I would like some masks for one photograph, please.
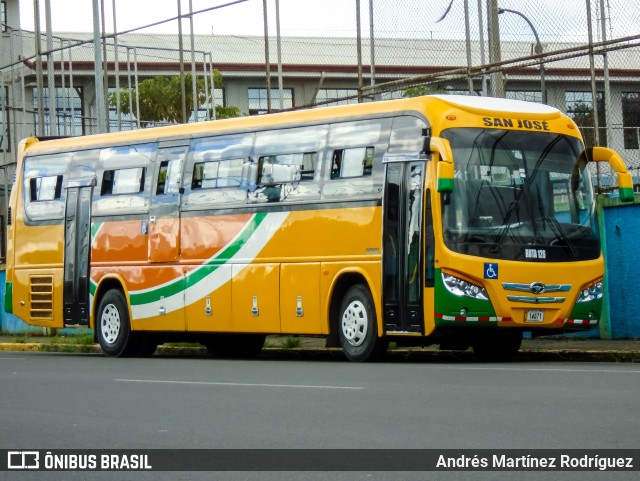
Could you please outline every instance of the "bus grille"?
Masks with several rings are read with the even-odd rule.
[[[52,319],[53,307],[53,276],[31,276],[30,281],[30,307],[31,305],[30,315],[31,319]]]

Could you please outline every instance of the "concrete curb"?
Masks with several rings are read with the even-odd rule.
[[[622,350],[522,349],[514,360],[516,362],[546,362],[553,361],[576,362],[619,362],[640,363],[640,351]],[[425,361],[430,362],[476,362],[472,351],[440,351],[432,349],[417,349],[395,349],[388,352],[385,361],[392,362],[406,361],[413,362]],[[265,359],[295,360],[299,359],[320,360],[332,359],[337,360],[346,360],[341,349],[308,347],[290,349],[266,347],[257,358]],[[0,343],[0,351],[83,353],[96,354],[102,354],[99,345],[58,344],[42,343]],[[160,357],[211,357],[204,347],[176,347],[160,346],[153,356]]]

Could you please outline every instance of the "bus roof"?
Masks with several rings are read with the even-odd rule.
[[[433,95],[432,97],[440,99],[445,102],[465,110],[477,111],[479,110],[485,113],[501,113],[508,114],[519,113],[535,115],[539,115],[560,114],[560,111],[554,107],[543,104],[518,100],[488,97],[457,95]]]
[[[50,151],[71,150],[82,150],[107,145],[134,142],[149,142],[207,135],[267,128],[281,128],[302,123],[321,122],[328,120],[338,121],[379,114],[383,115],[395,112],[419,112],[428,118],[429,106],[436,104],[443,104],[475,114],[506,114],[521,113],[549,118],[561,116],[561,112],[550,106],[521,101],[486,97],[455,95],[430,95],[417,97],[312,109],[297,110],[270,114],[149,128],[102,134],[62,138],[34,142],[32,137],[25,150],[31,153],[44,153]],[[440,112],[442,108],[434,110]]]

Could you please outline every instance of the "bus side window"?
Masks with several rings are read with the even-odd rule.
[[[332,158],[331,169],[331,173],[330,178],[335,179],[340,178],[341,167],[342,163],[342,158],[344,150],[342,149],[338,149],[333,152]]]
[[[374,147],[358,147],[360,148],[338,149],[334,151],[332,159],[331,179],[359,177],[371,175],[372,171],[374,152]]]
[[[109,170],[104,172],[102,182],[100,194],[103,195],[107,195],[112,193],[114,177],[114,170]]]
[[[318,159],[318,153],[316,152],[302,154],[303,155],[300,176],[300,181],[313,181],[315,177],[315,172]]]
[[[310,152],[306,153],[284,154],[259,157],[259,169],[260,175],[258,181],[259,184],[278,184],[294,182],[299,182],[303,180],[313,180],[315,172],[315,165],[317,158],[317,152]]]
[[[66,193],[63,185],[69,175],[69,166],[73,156],[72,152],[25,157],[24,164],[22,187],[26,223],[49,220],[64,218]]]
[[[394,118],[389,141],[388,151],[390,154],[409,153],[417,153],[423,150],[425,138],[423,129],[428,127],[424,120],[408,115],[404,115]]]
[[[245,205],[247,201],[247,192],[255,188],[255,182],[257,174],[257,164],[251,161],[251,155],[255,134],[250,132],[198,138],[191,140],[189,154],[186,158],[184,183],[185,191],[182,200],[182,209],[186,211],[193,211],[212,206],[223,206],[237,207]]]
[[[242,158],[235,158],[233,159],[223,159],[218,162],[218,175],[216,181],[216,187],[239,187],[242,179],[242,171],[245,160]]]
[[[194,164],[191,187],[193,190],[211,187],[215,187],[215,177],[217,177],[217,162],[202,162]],[[210,184],[212,183],[211,177],[214,179],[212,185],[208,185],[207,182]],[[208,180],[204,180],[208,177]]]
[[[133,194],[143,192],[144,190],[146,168],[142,167],[111,170],[104,171],[101,188],[101,195]]]
[[[320,198],[322,178],[320,174],[328,169],[323,165],[331,160],[326,145],[330,128],[328,124],[310,126],[287,128],[257,132],[251,158],[255,160],[251,167],[256,169],[256,186],[249,186],[248,202],[252,203],[269,202],[298,202]]]
[[[299,199],[306,196],[317,195],[318,190],[315,186],[315,194],[313,184],[318,156],[318,152],[306,152],[304,153],[278,154],[259,157],[257,167],[258,174],[257,184],[259,188],[255,191],[254,195],[248,198],[253,202],[273,202]]]
[[[59,176],[36,177],[30,179],[30,199],[32,202],[57,200],[61,198],[62,184],[63,175],[57,175]]]
[[[177,145],[175,146],[163,146],[159,149],[157,158],[158,164],[155,188],[154,192],[156,196],[175,194],[180,193],[183,184],[182,173],[183,160],[189,148],[185,145]]]
[[[243,165],[246,161],[240,157],[235,159],[225,159],[217,161],[203,162],[195,163],[192,178],[191,190],[212,188],[239,187],[242,180]]]
[[[167,176],[168,174],[169,160],[161,162],[159,171],[156,191],[156,195],[160,195],[165,194],[165,191],[167,183]]]
[[[363,175],[368,176],[372,174],[373,163],[374,151],[374,147],[367,147],[365,152],[365,156],[363,160]]]
[[[158,152],[158,143],[148,143],[121,145],[113,147],[107,147],[99,149],[99,158],[96,163],[96,170],[98,184],[94,192],[94,197],[92,207],[92,216],[99,217],[105,215],[122,215],[148,213],[149,198],[155,190],[153,183],[155,175],[147,175],[147,169],[150,168],[155,171],[154,161]]]

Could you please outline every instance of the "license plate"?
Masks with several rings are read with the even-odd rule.
[[[526,318],[526,322],[543,322],[544,320],[544,311],[542,310],[528,310]]]

